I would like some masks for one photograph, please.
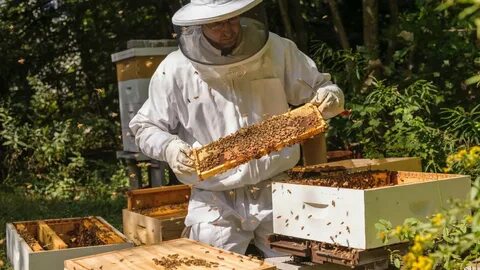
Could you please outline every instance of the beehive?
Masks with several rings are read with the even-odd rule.
[[[377,232],[374,225],[381,219],[389,220],[395,226],[403,223],[404,219],[412,217],[423,219],[449,205],[449,199],[467,199],[471,185],[469,176],[429,173],[396,171],[392,172],[365,172],[322,177],[316,179],[312,177],[273,183],[272,189],[274,234],[276,234],[312,240],[360,249],[369,249],[383,246],[381,240],[377,238]],[[392,239],[389,244],[399,243],[399,240]]]
[[[7,256],[15,270],[41,270],[48,269],[57,270],[62,270],[64,260],[72,258],[132,247],[133,243],[129,241],[119,232],[100,217],[87,217],[83,218],[52,219],[46,220],[28,221],[8,223],[6,229],[7,251]]]
[[[136,244],[155,244],[167,240],[179,238],[185,226],[184,222],[188,209],[188,204],[191,188],[186,185],[178,185],[174,186],[169,186],[145,189],[133,190],[128,192],[128,205],[127,209],[123,209],[123,233]]]
[[[73,259],[65,261],[65,268],[68,270],[99,269],[106,270],[129,269],[133,270],[156,269],[176,269],[180,270],[201,269],[225,269],[248,270],[269,270],[276,269],[275,267],[258,259],[215,248],[205,244],[188,239],[183,238],[169,241],[154,245],[144,246],[80,258]]]
[[[284,114],[275,116],[256,124],[243,128],[232,134],[204,146],[198,149],[194,149],[197,173],[201,179],[205,179],[256,158],[259,158],[270,153],[312,137],[326,130],[327,126],[316,106],[309,104],[303,106]]]

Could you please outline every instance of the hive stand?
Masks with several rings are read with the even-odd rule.
[[[144,187],[142,183],[141,170],[138,166],[138,162],[149,162],[148,175],[149,182],[148,187],[162,186],[167,184],[178,184],[176,177],[166,163],[150,159],[141,153],[135,142],[134,137],[128,126],[129,122],[136,114],[148,97],[148,87],[152,76],[158,66],[165,58],[169,53],[178,49],[175,40],[164,39],[166,40],[131,40],[127,42],[127,50],[111,54],[112,62],[116,64],[119,95],[120,116],[121,120],[123,151],[117,151],[117,159],[124,160],[127,166],[131,189],[136,189]]]

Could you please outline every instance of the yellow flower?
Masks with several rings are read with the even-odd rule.
[[[439,226],[443,224],[444,220],[444,218],[442,214],[440,213],[438,213],[434,216],[433,216],[431,220],[433,225],[435,226]]]
[[[410,250],[415,254],[421,254],[423,252],[423,248],[421,244],[422,243],[416,242],[415,243],[411,248]]]
[[[464,149],[462,150],[460,150],[457,154],[459,158],[462,158],[467,155],[467,151]]]
[[[480,146],[473,146],[470,150],[470,155],[480,157]]]
[[[433,266],[433,262],[432,259],[426,256],[419,256],[417,261],[412,264],[412,269],[425,270],[431,270]]]
[[[383,232],[379,232],[377,236],[377,237],[383,241],[386,237],[385,233]]]
[[[399,225],[397,227],[396,225],[395,232],[395,233],[397,236],[401,234],[402,230],[403,227]]]
[[[407,254],[403,256],[403,260],[406,265],[409,266],[410,266],[417,260],[415,255],[411,252],[408,252]]]
[[[470,215],[469,215],[465,217],[465,220],[467,224],[471,224],[473,220],[473,217]]]

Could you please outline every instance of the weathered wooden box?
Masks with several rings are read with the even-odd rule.
[[[123,209],[123,233],[137,245],[145,244],[149,245],[172,239],[180,238],[182,232],[185,226],[184,222],[188,209],[188,203],[191,191],[190,187],[186,185],[171,186],[133,190],[128,192],[128,205],[127,209]]]
[[[184,238],[166,241],[159,244],[143,246],[91,256],[73,259],[64,261],[66,270],[83,270],[94,269],[111,270],[126,269],[135,270],[158,269],[176,269],[180,270],[203,269],[269,270],[276,269],[273,265],[268,264],[261,260],[212,247],[202,243]]]
[[[403,223],[404,219],[411,217],[423,219],[448,206],[448,199],[467,199],[470,191],[470,176],[399,171],[390,173],[393,185],[367,189],[356,189],[296,184],[285,182],[277,182],[272,185],[274,234],[283,235],[329,243],[335,243],[343,246],[364,249],[369,249],[383,246],[381,240],[377,238],[377,232],[374,225],[381,219],[389,220],[395,226]],[[400,241],[393,239],[388,244],[393,244]]]
[[[133,243],[125,238],[122,234],[100,217],[87,217],[83,218],[73,218],[30,221],[8,223],[6,227],[7,255],[12,265],[14,270],[56,270],[60,270],[64,269],[64,260],[68,259],[132,247]]]

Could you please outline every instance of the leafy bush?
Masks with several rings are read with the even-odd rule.
[[[13,105],[8,102],[0,103],[0,136],[2,143],[6,150],[1,159],[7,172],[2,184],[23,185],[31,193],[43,194],[47,197],[79,199],[88,196],[107,196],[119,189],[123,189],[128,183],[125,173],[123,178],[111,178],[116,171],[123,170],[117,162],[111,152],[100,152],[101,156],[95,157],[89,151],[99,151],[103,148],[114,148],[118,142],[116,138],[108,139],[108,135],[119,131],[118,123],[87,113],[80,117],[75,118],[61,113],[67,106],[60,106],[56,97],[58,90],[41,82],[38,78],[32,77],[29,81],[35,91],[30,102],[28,110],[32,110],[32,115],[25,116],[27,121],[15,116],[13,112],[18,104]]]
[[[480,178],[477,178],[472,189],[471,200],[467,202],[452,202],[452,207],[434,215],[423,221],[411,218],[405,220],[404,223],[393,228],[389,221],[382,220],[377,225],[379,232],[379,237],[383,239],[386,244],[389,239],[397,238],[403,241],[409,241],[410,243],[408,250],[405,254],[401,254],[397,251],[393,252],[391,257],[394,264],[397,268],[408,269],[421,269],[425,270],[434,269],[453,269],[451,270],[463,269],[473,261],[478,258],[480,251]]]
[[[454,154],[449,155],[447,159],[447,167],[443,170],[448,173],[453,172],[459,174],[471,175],[473,179],[480,177],[480,146],[474,146],[469,149],[463,149]]]

